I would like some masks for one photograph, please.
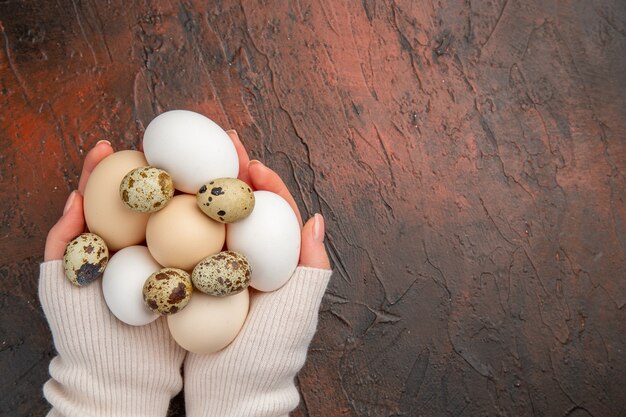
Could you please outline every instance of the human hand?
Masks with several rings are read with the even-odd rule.
[[[234,143],[239,159],[239,179],[245,182],[255,190],[271,191],[279,195],[289,203],[296,215],[302,230],[299,266],[330,270],[330,264],[324,244],[324,217],[320,214],[316,214],[302,226],[302,218],[296,203],[288,188],[278,174],[257,160],[250,161],[249,157],[235,130],[226,131]]]
[[[184,367],[186,412],[189,417],[216,415],[227,417],[244,415],[257,417],[284,416],[297,406],[300,397],[294,382],[294,377],[304,364],[308,347],[316,328],[319,306],[331,273],[329,260],[323,243],[324,235],[324,223],[321,215],[315,214],[302,228],[302,240],[299,266],[285,285],[274,292],[251,291],[249,312],[245,324],[234,341],[223,350],[209,355],[187,354]],[[301,216],[293,198],[284,183],[276,173],[258,161],[250,161],[248,156],[235,131],[228,131],[238,153],[240,166],[239,177],[254,189],[274,192],[282,197],[291,205],[302,226]]]
[[[83,211],[83,194],[88,178],[99,162],[114,152],[109,141],[102,140],[86,156],[77,191],[73,191],[67,199],[62,216],[49,232],[46,241],[44,256],[44,261],[62,259],[67,244],[75,237],[85,230],[85,221]],[[295,213],[302,227],[302,220],[297,204],[281,178],[273,171],[258,161],[250,161],[248,154],[240,140],[236,131],[229,129],[228,134],[234,143],[239,159],[239,178],[250,185],[253,189],[271,191],[283,197],[290,205]],[[302,239],[300,259],[299,265],[323,269],[330,269],[330,264],[323,242],[324,238],[324,218],[319,214],[315,214],[302,228]]]
[[[83,195],[88,178],[99,162],[114,152],[111,145],[107,140],[101,140],[90,150],[85,158],[78,188],[70,194],[66,202],[62,216],[51,229],[48,234],[46,241],[44,255],[44,261],[48,261],[62,259],[67,245],[70,241],[80,234],[85,230],[85,220],[83,210]]]
[[[170,400],[182,387],[180,368],[186,353],[171,337],[166,320],[162,317],[145,326],[129,326],[116,319],[105,304],[101,285],[94,283],[85,287],[73,286],[64,276],[64,271],[61,261],[67,244],[85,230],[82,195],[90,175],[99,162],[114,152],[108,141],[100,141],[86,156],[78,188],[68,197],[62,216],[49,232],[45,247],[44,262],[40,267],[39,295],[42,307],[49,324],[58,356],[53,359],[49,367],[51,378],[44,386],[44,395],[54,408],[49,415],[84,415],[101,416],[128,415],[145,417],[166,414]]]

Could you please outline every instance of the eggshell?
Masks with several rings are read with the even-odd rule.
[[[225,226],[209,218],[197,207],[195,196],[182,194],[173,198],[164,209],[151,215],[147,225],[146,236],[147,245],[153,257],[161,264],[166,267],[179,268],[190,272],[198,262],[208,256],[220,252],[225,240]]]
[[[239,168],[237,153],[233,143],[227,133],[213,121],[202,115],[191,111],[181,110],[174,110],[163,113],[152,120],[146,129],[143,140],[143,147],[146,157],[150,165],[166,170],[172,176],[176,189],[194,195],[203,184],[213,178],[226,177],[237,177]]]
[[[175,268],[164,268],[152,274],[151,274],[145,282],[143,288],[143,293],[144,301],[150,310],[163,315],[174,314],[185,308],[191,298],[193,289],[190,275],[185,271]]]
[[[248,312],[249,304],[249,293],[247,289],[237,294],[226,297],[215,297],[199,292],[195,292],[185,309],[174,315],[167,316],[170,333],[179,345],[190,352],[201,354],[214,353],[224,348],[233,341],[243,326]]]
[[[105,241],[110,251],[116,251],[124,247],[138,244],[144,240],[149,214],[136,212],[128,208],[122,201],[119,194],[119,189],[121,181],[128,172],[140,166],[146,166],[147,162],[142,153],[137,151],[127,150],[113,153],[100,162],[90,174],[84,193],[84,214],[89,231],[98,235]]]
[[[266,191],[255,191],[255,207],[250,216],[238,222],[227,225],[227,244],[228,250],[238,252],[246,257],[252,269],[252,273],[250,286],[258,290],[267,292],[276,290],[285,284],[291,276],[298,263],[300,251],[301,237],[299,222],[290,205],[281,197],[274,193]]]
[[[137,326],[148,324],[160,316],[153,312],[145,305],[143,297],[143,287],[146,280],[151,274],[161,269],[160,265],[153,259],[146,247],[142,246],[130,246],[119,251],[112,256],[105,270],[102,281],[102,287],[104,298],[110,310],[118,319],[127,324]]]
[[[227,296],[235,294],[242,291],[249,286],[251,275],[251,270],[248,261],[239,253],[231,251],[224,251],[208,257],[199,262],[192,271],[191,278],[193,284],[198,290],[210,295],[219,296]]]
[[[80,286],[84,286],[88,285],[99,278],[103,274],[109,259],[109,254],[108,249],[103,239],[96,235],[91,233],[84,233],[71,240],[66,247],[63,259],[63,264],[67,279],[75,285]]]
[[[219,178],[208,182],[201,187],[196,195],[198,207],[207,215],[216,221],[223,223],[232,223],[243,219],[250,215],[254,208],[254,195],[250,187],[244,182],[235,178]]]
[[[153,167],[146,166],[137,168],[129,172],[121,181],[119,190],[121,199],[127,207],[134,211],[146,213],[152,213],[160,210],[167,204],[174,194],[174,189],[173,182],[170,175],[166,171]]]

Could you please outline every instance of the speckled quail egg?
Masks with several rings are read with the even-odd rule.
[[[197,203],[201,210],[208,216],[214,220],[223,223],[232,223],[244,219],[252,212],[255,203],[254,194],[249,186],[244,182],[235,178],[220,178],[211,181],[201,187],[196,195]]]
[[[163,315],[167,315],[174,314],[183,309],[188,303],[191,297],[193,289],[191,280],[189,274],[183,270],[175,268],[164,268],[150,275],[146,281],[143,288],[143,295],[146,305],[153,311]]]
[[[135,211],[145,213],[149,213],[158,211],[164,207],[174,195],[174,185],[171,176],[165,171],[154,167],[146,166],[134,169],[125,175],[120,184],[120,197],[126,206]]]
[[[251,275],[251,268],[246,258],[242,255],[236,252],[230,251],[224,251],[208,257],[199,262],[194,269],[192,273],[192,281],[194,285],[198,290],[210,295],[219,296],[224,296],[236,294],[242,291],[249,286]]]
[[[103,239],[97,235],[92,233],[83,233],[69,242],[66,248],[63,259],[63,264],[67,279],[75,285],[80,286],[85,286],[91,283],[100,277],[104,271],[109,259],[109,251]]]

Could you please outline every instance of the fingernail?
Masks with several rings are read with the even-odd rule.
[[[264,166],[263,163],[258,160],[254,159],[252,160],[250,160],[248,166],[249,168],[252,165],[258,164],[262,166]]]
[[[237,131],[234,129],[230,129],[226,131],[229,134],[233,134],[237,139],[238,140],[239,140],[239,136]]]
[[[102,139],[104,140],[99,140],[96,144],[95,146],[97,146],[103,143],[105,143],[109,145],[110,146],[112,146],[111,142],[107,140]]]
[[[75,199],[76,193],[76,191],[73,191],[69,196],[66,202],[64,207],[63,214],[64,215],[69,211]]]
[[[313,232],[313,237],[315,241],[319,242],[323,242],[324,238],[324,219],[322,215],[318,213],[315,213],[314,217]]]

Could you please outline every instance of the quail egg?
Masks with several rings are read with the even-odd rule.
[[[183,270],[175,268],[164,268],[150,275],[146,281],[143,288],[143,295],[146,305],[153,311],[163,315],[168,315],[173,314],[183,309],[188,303],[191,297],[193,288],[189,274]]]
[[[207,257],[197,264],[192,273],[192,281],[194,285],[198,290],[210,295],[219,296],[224,296],[236,294],[247,288],[250,282],[251,274],[251,268],[246,258],[242,255],[236,252],[230,251],[224,251],[217,254]]]
[[[196,195],[197,203],[201,210],[208,216],[214,220],[223,223],[232,223],[246,218],[253,210],[255,201],[254,194],[249,186],[244,182],[235,178],[220,178],[211,181],[201,187]]]
[[[67,279],[75,285],[80,286],[85,286],[91,283],[100,277],[104,271],[109,259],[109,251],[103,239],[97,235],[92,233],[83,233],[69,242],[66,248],[63,259],[63,264]]]
[[[134,169],[128,173],[122,180],[120,184],[120,197],[126,206],[135,211],[145,213],[149,213],[158,211],[164,207],[174,195],[174,185],[171,176],[165,171],[154,167],[147,166]]]

